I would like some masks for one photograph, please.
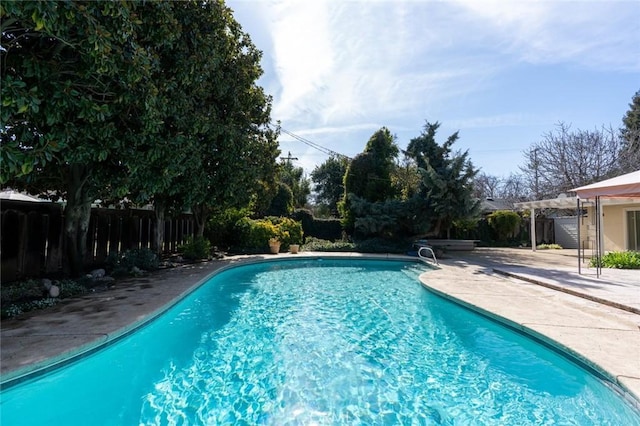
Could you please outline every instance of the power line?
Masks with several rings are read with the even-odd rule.
[[[280,128],[281,132],[282,132],[307,145],[328,155],[340,157],[350,160],[352,159],[345,155],[332,150],[295,134],[285,129]]]

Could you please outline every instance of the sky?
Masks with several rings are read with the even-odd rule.
[[[607,125],[618,129],[635,93],[640,89],[640,0],[567,1],[401,0],[227,0],[227,4],[256,47],[263,52],[262,65],[264,73],[258,82],[273,99],[272,121],[280,123],[282,129],[329,150],[352,157],[362,152],[369,138],[384,125],[395,135],[398,146],[404,150],[411,139],[420,135],[427,121],[442,123],[435,140],[442,144],[453,132],[460,132],[454,150],[467,151],[474,166],[488,175],[506,177],[524,165],[524,153],[562,122],[570,124],[572,129],[595,130]],[[279,139],[282,157],[295,157],[294,163],[308,174],[330,156],[282,132]]]

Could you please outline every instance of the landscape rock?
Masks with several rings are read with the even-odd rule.
[[[106,275],[106,271],[104,269],[100,268],[101,269],[96,269],[92,271],[91,270],[90,276],[91,274],[92,279],[96,279],[104,277]]]
[[[55,298],[59,297],[60,293],[60,288],[56,285],[51,285],[49,289],[49,295],[54,298]]]

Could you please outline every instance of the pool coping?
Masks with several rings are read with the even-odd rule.
[[[0,379],[0,389],[5,389],[40,376],[79,359],[118,341],[136,330],[147,325],[193,292],[214,276],[226,270],[250,264],[287,260],[328,258],[337,259],[355,259],[397,260],[421,263],[417,258],[405,255],[385,254],[380,255],[344,252],[303,252],[296,254],[289,254],[237,257],[230,258],[225,261],[210,261],[210,269],[163,305],[146,313],[140,318],[112,331],[103,334],[87,343],[74,347],[38,362],[3,373]],[[557,337],[550,336],[526,325],[526,322],[497,313],[468,298],[462,297],[454,291],[447,291],[431,284],[435,275],[445,275],[448,281],[460,281],[449,278],[453,271],[469,275],[469,271],[454,265],[437,265],[429,264],[433,270],[420,275],[420,282],[426,289],[487,317],[502,323],[556,349],[598,373],[612,384],[621,395],[640,411],[640,374],[634,375],[630,382],[620,375],[604,367],[591,355],[583,353]],[[477,271],[473,271],[474,277],[478,279]],[[497,278],[481,274],[486,276],[488,280]],[[556,289],[546,289],[546,291],[557,292]]]

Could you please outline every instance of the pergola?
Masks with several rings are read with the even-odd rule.
[[[596,257],[599,259],[603,251],[602,224],[602,214],[601,209],[603,204],[610,205],[628,203],[629,199],[640,198],[640,170],[634,172],[584,186],[572,189],[571,192],[575,192],[577,196],[573,197],[559,197],[554,199],[540,200],[516,203],[517,207],[531,210],[531,238],[532,250],[536,251],[535,209],[547,208],[564,209],[577,209],[579,221],[581,211],[585,204],[594,205],[596,217]],[[581,265],[580,250],[578,250],[578,268],[580,273]],[[597,262],[597,276],[600,274],[600,262]],[[578,223],[578,241],[580,241],[580,227]]]

